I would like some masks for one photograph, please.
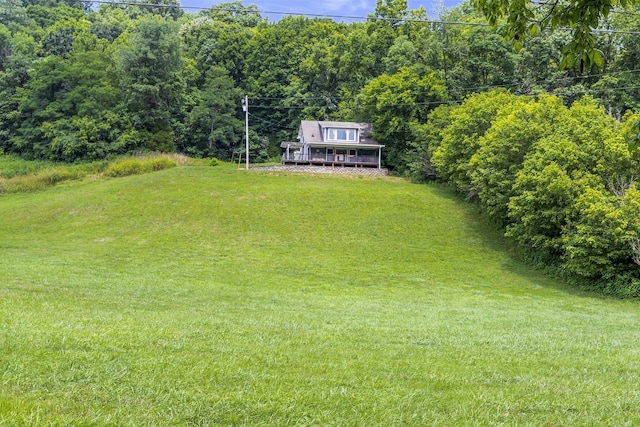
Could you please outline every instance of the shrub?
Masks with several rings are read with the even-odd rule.
[[[106,161],[97,161],[93,162],[67,165],[36,161],[27,161],[14,156],[0,156],[0,193],[6,193],[40,191],[64,181],[83,179],[86,175],[103,173],[107,176],[116,177],[151,172],[169,168],[181,164],[190,164],[190,160],[187,156],[173,155],[159,155],[151,157],[133,157],[121,159],[110,164]]]
[[[137,158],[133,157],[123,159],[109,165],[104,172],[106,176],[115,177],[119,177],[162,170],[176,166],[176,161],[165,157]]]
[[[0,193],[26,192],[43,190],[60,182],[69,180],[78,179],[83,177],[87,174],[80,170],[69,167],[56,167],[43,169],[34,174],[15,176],[9,179],[5,179],[0,182]]]

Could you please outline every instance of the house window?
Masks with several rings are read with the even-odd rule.
[[[326,141],[338,141],[357,142],[357,131],[358,130],[354,129],[327,128],[326,131]]]

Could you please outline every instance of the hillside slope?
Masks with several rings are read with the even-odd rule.
[[[635,389],[640,379],[639,331],[640,315],[637,302],[604,299],[572,291],[513,260],[490,230],[474,217],[473,209],[457,200],[443,187],[414,185],[401,180],[251,173],[222,168],[182,167],[146,175],[63,186],[41,193],[0,196],[0,374],[0,422],[34,425],[80,424],[181,425],[413,425],[510,424],[607,425],[640,422],[640,399]]]

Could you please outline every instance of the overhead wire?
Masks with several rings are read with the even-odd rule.
[[[559,4],[558,5],[559,1],[555,2],[549,1],[536,1],[532,0],[531,3],[536,5],[543,6],[553,7],[562,6],[570,6],[570,4]],[[614,14],[619,14],[623,15],[636,16],[640,17],[640,12],[633,12],[626,10],[618,10],[617,8],[613,8],[609,13]]]
[[[146,7],[175,8],[185,9],[221,11],[226,12],[248,14],[292,16],[301,16],[317,18],[344,19],[355,21],[380,21],[394,23],[420,23],[436,25],[451,25],[488,27],[492,27],[490,23],[458,21],[445,21],[432,19],[408,17],[398,18],[391,18],[372,15],[363,16],[359,15],[345,15],[322,13],[275,11],[255,9],[246,9],[240,10],[232,8],[221,7],[183,6],[179,4],[165,4],[141,3],[129,1],[99,0],[95,0],[90,3]],[[592,29],[593,32],[599,33],[640,35],[640,31],[615,30],[601,29]],[[572,28],[559,28],[559,30],[565,30],[570,31]]]
[[[280,129],[287,130],[297,130],[297,128],[283,126],[273,121],[264,119],[259,116],[255,115],[250,112],[249,111],[249,116],[269,125],[273,126],[271,127],[276,127]],[[252,108],[251,104],[250,106],[249,104],[249,108]]]
[[[375,104],[359,104],[359,108],[384,108],[410,106],[418,106],[441,105],[451,104],[453,105],[463,103],[466,98],[460,98],[455,100],[450,100],[419,102],[393,103]],[[580,90],[575,88],[571,91],[575,94],[581,94],[585,95],[606,92],[622,92],[640,89],[640,85],[627,86],[606,88],[587,88]],[[321,105],[292,105],[288,106],[280,105],[268,105],[250,104],[250,108],[259,109],[289,110],[294,109],[304,109],[314,107],[321,108]],[[538,96],[538,94],[526,93],[522,93],[519,95],[533,97]],[[500,89],[500,86],[495,87]]]
[[[293,12],[253,9],[245,9],[239,10],[234,8],[222,7],[183,6],[177,3],[173,4],[159,4],[130,1],[94,0],[90,3],[102,4],[160,8],[176,8],[202,11],[206,10],[245,14],[299,16],[319,18],[342,19],[357,21],[379,21],[395,23],[420,23],[445,26],[449,25],[458,26],[492,27],[489,23],[475,22],[445,21],[432,19],[405,17],[401,19],[382,17],[371,15],[364,16],[358,15],[346,15],[322,13]],[[544,81],[536,82],[519,82],[500,85],[489,85],[472,88],[459,88],[458,91],[469,92],[476,90],[486,90],[521,86],[525,84],[532,85],[544,83]],[[360,105],[364,107],[380,107],[422,105],[453,104],[463,102],[463,98],[459,100],[373,105]],[[580,76],[567,77],[571,79],[582,79],[627,73],[636,73],[640,71],[636,69]],[[640,31],[633,31],[609,29],[599,29],[593,28],[593,33],[614,34],[640,35]],[[272,105],[254,105],[249,108],[278,109],[300,109],[309,108],[309,105],[276,106]],[[638,89],[637,85],[618,88],[588,89],[581,92],[586,93],[608,91]],[[271,101],[291,100],[291,98],[277,97],[252,97],[252,99]],[[300,101],[309,101],[326,100],[328,97],[306,97]],[[640,16],[640,13],[612,10],[611,13],[616,13],[636,16]],[[532,3],[542,6],[548,6],[554,4],[550,2],[538,1]],[[559,28],[558,30],[572,31],[570,28]],[[336,100],[344,99],[341,97],[332,97]],[[420,95],[426,92],[418,92],[413,95]]]
[[[547,83],[547,80],[542,80],[538,81],[522,81],[514,83],[495,85],[490,85],[462,88],[457,88],[456,91],[469,93],[471,92],[513,87],[533,86]],[[640,73],[640,69],[625,70],[602,73],[596,73],[587,75],[562,77],[562,79],[569,80],[576,80],[607,76],[613,76],[623,74],[631,74]],[[288,97],[262,97],[249,95],[252,100],[263,101],[261,100],[272,101],[289,101],[298,99],[301,102],[320,100],[326,100],[326,97],[306,97],[302,98]],[[309,105],[303,106],[281,106],[259,105],[250,105],[250,107],[258,108],[273,109],[277,108],[288,109],[303,109],[309,107]],[[423,92],[412,92],[410,95],[417,96],[429,93],[427,90]],[[430,105],[430,103],[413,103],[410,105]],[[333,99],[340,101],[348,97],[334,97]],[[394,106],[400,106],[403,104],[394,104]],[[372,107],[375,105],[370,105],[367,107]]]

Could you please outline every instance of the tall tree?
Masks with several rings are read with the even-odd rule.
[[[0,24],[9,25],[11,24],[16,25],[22,25],[26,23],[27,19],[26,13],[26,9],[24,8],[22,0],[2,0],[0,3]]]
[[[440,176],[432,163],[433,154],[442,142],[442,130],[448,127],[451,123],[451,113],[454,106],[449,104],[442,104],[430,112],[426,123],[416,123],[413,127],[413,132],[415,136],[415,140],[410,143],[411,148],[408,155],[408,166],[412,179],[422,182],[436,179]]]
[[[103,158],[108,155],[121,153],[132,147],[119,137],[128,126],[126,119],[117,109],[118,93],[113,77],[108,72],[112,65],[110,56],[106,52],[106,42],[100,42],[94,35],[85,35],[87,40],[76,39],[76,48],[67,58],[51,55],[34,63],[30,73],[30,78],[17,93],[16,121],[19,125],[12,139],[12,149],[28,157],[67,161]]]
[[[214,20],[229,23],[235,23],[245,27],[255,27],[261,23],[265,23],[267,20],[260,15],[258,7],[254,4],[248,6],[244,6],[241,0],[236,0],[229,2],[223,2],[213,6],[209,13]]]
[[[219,67],[213,67],[206,72],[205,83],[199,94],[199,102],[188,115],[186,128],[185,139],[179,149],[189,154],[204,157],[215,157],[220,159],[229,160],[233,150],[241,145],[244,130],[243,121],[238,118],[239,104],[242,94],[240,90],[235,87],[225,68]]]
[[[378,138],[386,147],[386,156],[385,161],[388,167],[403,173],[407,171],[407,164],[409,160],[406,155],[409,150],[410,143],[417,138],[413,133],[413,124],[425,122],[430,111],[442,102],[448,99],[442,74],[417,64],[410,67],[403,67],[396,73],[392,75],[385,74],[370,81],[362,90],[358,100],[360,104],[358,116],[361,120],[371,122]]]
[[[620,131],[620,124],[605,113],[601,106],[588,97],[571,107],[563,120],[556,124],[553,135],[542,138],[534,144],[524,160],[522,168],[517,174],[508,208],[510,221],[506,234],[545,255],[549,255],[558,261],[565,253],[565,240],[580,217],[580,209],[575,202],[589,189],[606,188],[608,180],[627,179],[637,170],[628,147]]]
[[[613,8],[618,5],[624,7],[629,4],[636,4],[638,0],[607,0],[603,1],[577,0],[569,2],[554,1],[547,3],[540,3],[533,0],[472,0],[474,5],[480,10],[494,27],[500,26],[501,34],[514,42],[517,47],[521,47],[527,37],[548,28],[553,29],[570,28],[572,33],[572,40],[563,48],[564,57],[563,66],[573,66],[576,62],[581,70],[588,70],[594,65],[600,67],[604,66],[604,58],[602,52],[597,49],[593,31],[606,19]]]
[[[543,96],[534,102],[512,102],[507,109],[512,111],[507,112],[503,110],[487,131],[479,140],[479,148],[469,161],[472,188],[477,194],[484,209],[496,222],[503,226],[508,222],[507,214],[509,201],[513,194],[513,186],[525,156],[529,153],[531,146],[543,138],[552,134],[562,121],[566,119],[567,111],[559,98],[552,96]]]
[[[470,196],[475,194],[471,185],[471,169],[469,165],[470,160],[480,147],[480,139],[490,128],[496,117],[502,112],[507,112],[514,105],[519,102],[518,97],[501,89],[472,95],[465,99],[463,103],[452,110],[450,114],[450,124],[441,131],[442,140],[433,154],[432,161],[433,165],[441,177],[454,183],[458,189]]]
[[[387,20],[393,27],[397,27],[408,14],[408,0],[377,0],[374,14],[377,17]]]
[[[180,41],[175,24],[157,15],[146,15],[137,20],[132,29],[120,36],[116,52],[116,59],[124,101],[135,127],[140,133],[144,146],[150,150],[175,151],[174,128],[181,120],[181,102],[185,88],[181,73],[183,66]]]

